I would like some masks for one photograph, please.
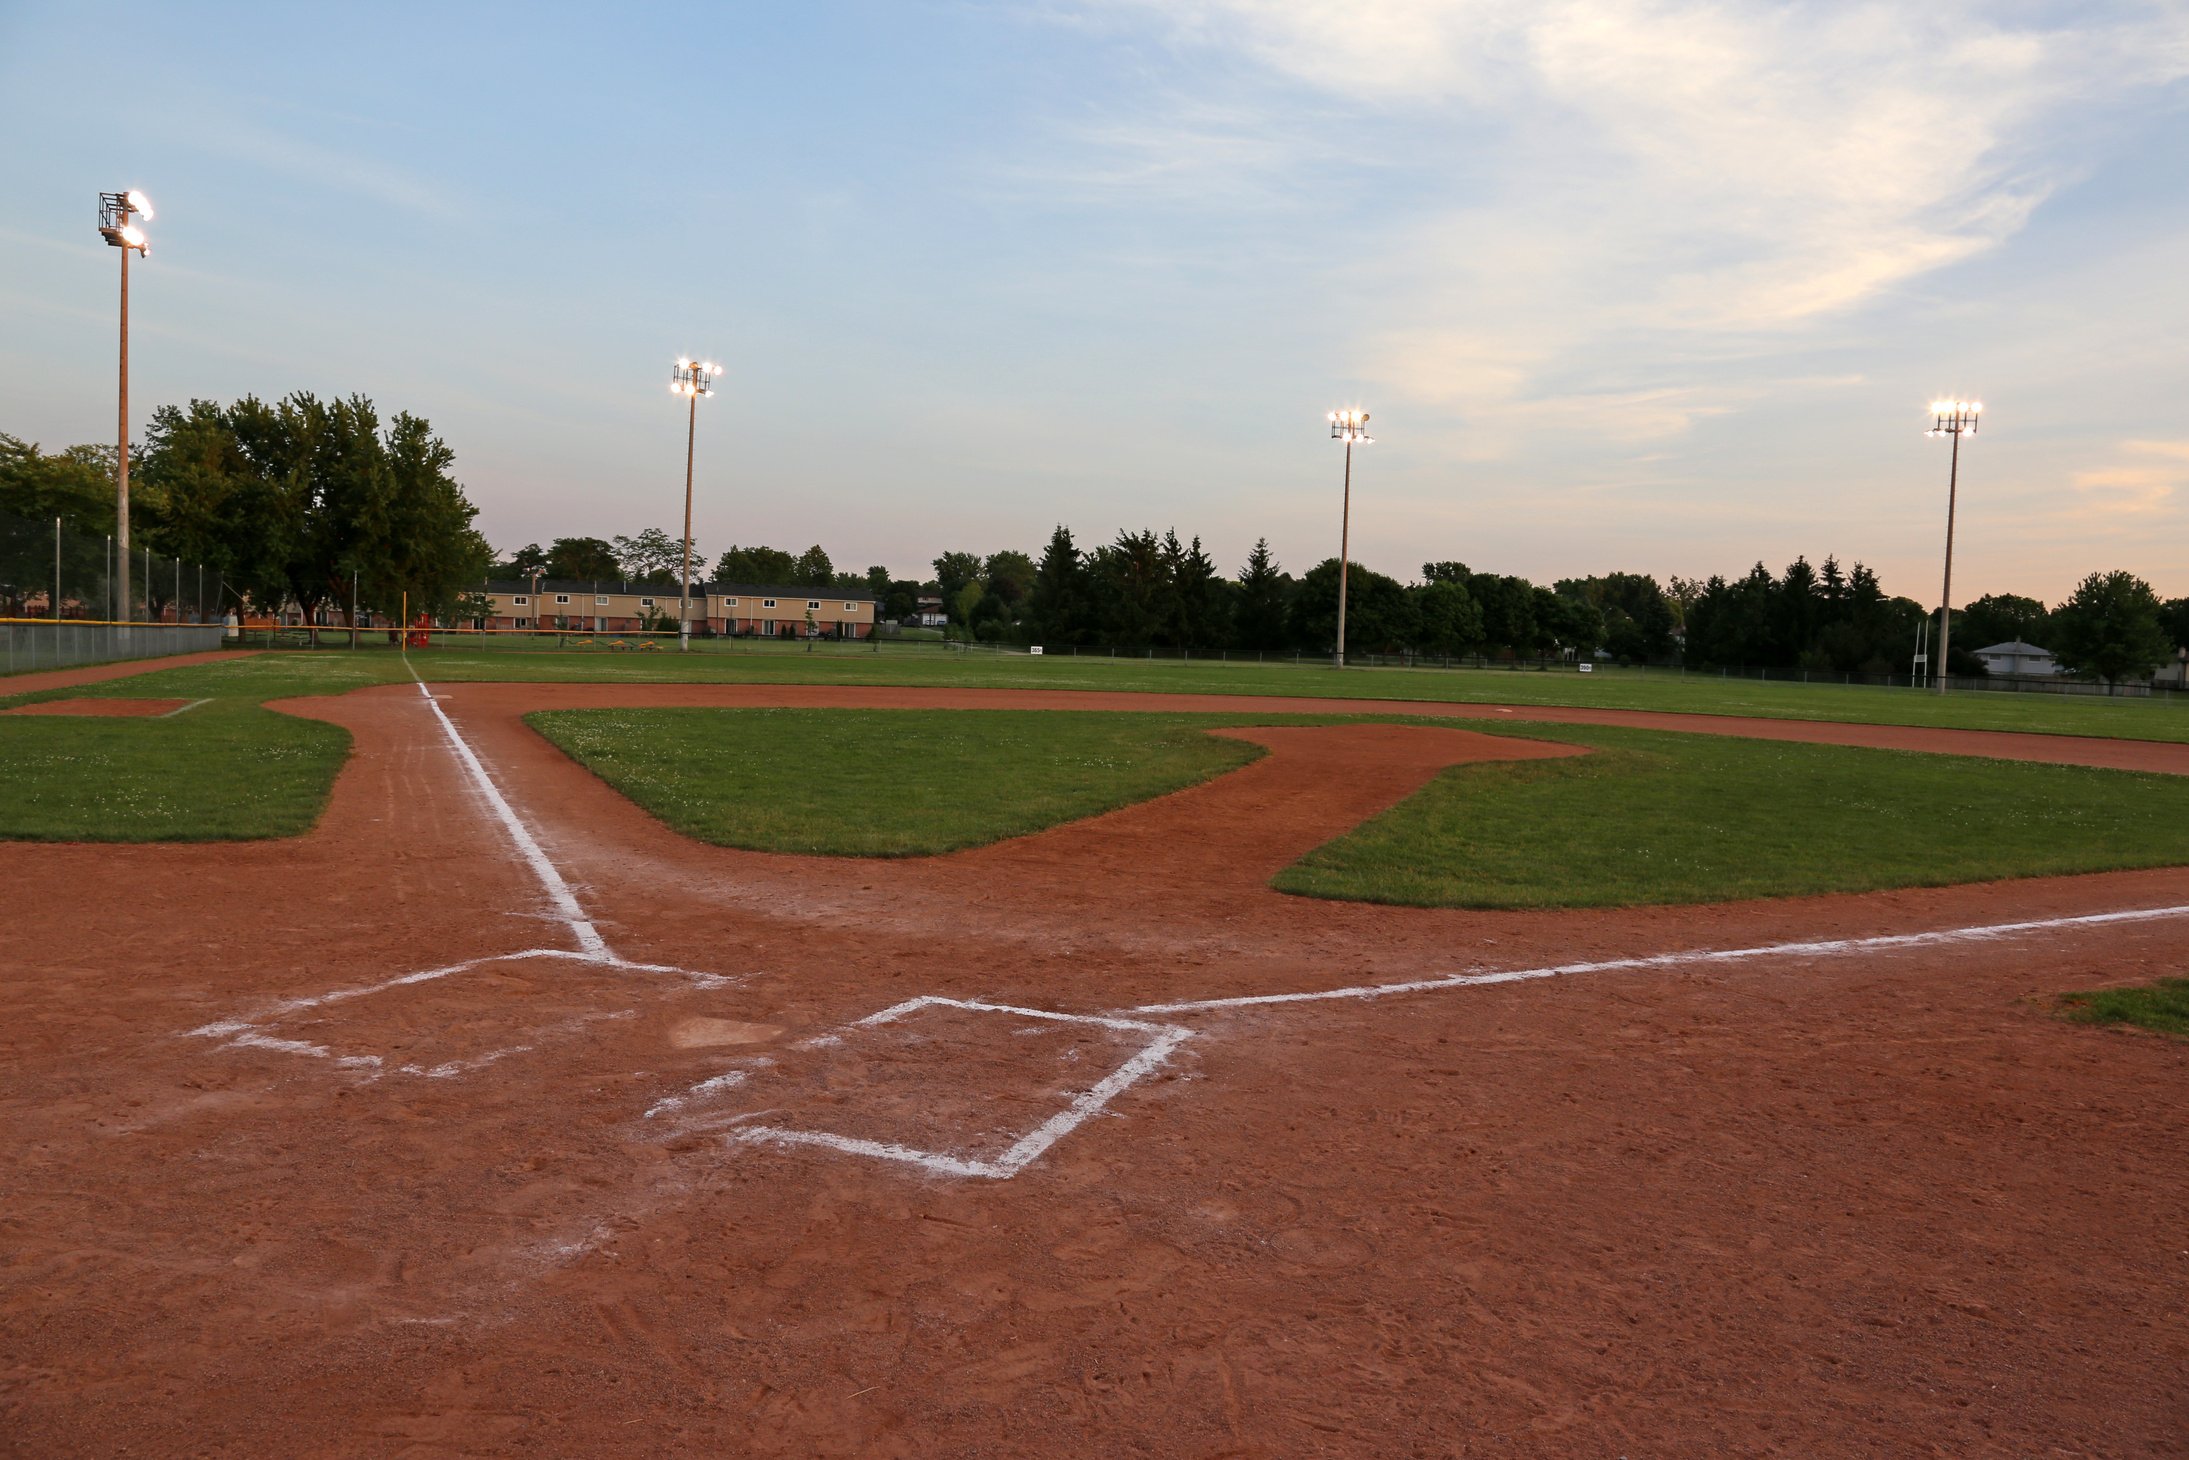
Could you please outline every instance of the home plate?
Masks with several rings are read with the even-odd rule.
[[[804,1045],[797,1059],[716,1078],[692,1092],[735,1089],[753,1123],[739,1123],[729,1135],[742,1142],[808,1147],[918,1166],[937,1174],[1007,1180],[1167,1059],[1191,1032],[1172,1025],[1107,1016],[1087,1016],[930,996],[909,1000]]]

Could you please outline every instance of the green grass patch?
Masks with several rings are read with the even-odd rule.
[[[241,658],[2,699],[0,706],[63,698],[170,698],[209,701],[172,718],[121,719],[0,715],[0,839],[129,842],[237,840],[298,835],[310,828],[324,809],[352,739],[345,729],[264,709],[266,698],[334,693],[386,680],[389,666],[400,674],[400,661],[318,655]]]
[[[1135,803],[1192,785],[1259,757],[1259,747],[1205,734],[1206,719],[1158,714],[1024,711],[851,711],[675,708],[536,712],[526,722],[627,797],[679,832],[711,843],[760,851],[879,857],[926,855],[983,845]]]
[[[2105,989],[2062,995],[2059,1001],[2061,1013],[2074,1021],[2101,1025],[2126,1024],[2189,1040],[2189,977],[2169,977],[2147,986]]]
[[[1420,906],[1575,907],[1702,902],[1932,885],[2189,863],[2189,778],[1912,753],[1614,729],[1526,725],[1526,735],[1591,746],[1586,758],[1453,767],[1407,801],[1308,855],[1274,879],[1279,890],[1311,896]]]

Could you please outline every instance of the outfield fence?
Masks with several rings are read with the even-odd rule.
[[[8,674],[221,649],[225,630],[222,624],[126,624],[64,620],[0,619],[0,673]]]

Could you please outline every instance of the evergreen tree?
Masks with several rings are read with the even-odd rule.
[[[1061,524],[1056,527],[1036,569],[1029,601],[1029,616],[1035,640],[1047,645],[1077,645],[1092,641],[1085,565],[1069,529]]]
[[[1266,651],[1281,648],[1287,641],[1286,616],[1287,602],[1286,579],[1272,554],[1265,537],[1257,540],[1238,579],[1233,641],[1241,650]]]

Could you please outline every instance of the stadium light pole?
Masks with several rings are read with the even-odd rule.
[[[672,392],[689,398],[687,465],[682,544],[682,588],[680,601],[679,640],[680,651],[688,651],[691,565],[691,526],[694,454],[696,435],[696,407],[698,399],[712,394],[712,381],[724,372],[720,364],[680,357],[672,373]]]
[[[1957,498],[1958,451],[1961,436],[1977,434],[1982,403],[1956,400],[1934,400],[1931,405],[1933,424],[1927,435],[1952,437],[1952,452],[1949,473],[1949,506],[1946,535],[1938,652],[1934,673],[1937,692],[1942,695],[1948,692],[1948,653],[1950,638],[1951,583],[1954,529]]]
[[[132,251],[148,257],[149,245],[144,231],[130,220],[135,216],[150,221],[154,211],[143,193],[133,188],[118,192],[100,194],[99,231],[109,244],[121,250],[120,291],[117,492],[117,525],[120,571],[117,593],[120,617],[126,622],[130,616],[128,553],[130,532],[129,497],[129,259]]]
[[[1344,483],[1341,518],[1340,589],[1338,604],[1337,633],[1334,667],[1344,669],[1348,595],[1350,483],[1350,468],[1354,444],[1373,444],[1365,429],[1370,414],[1359,409],[1328,412],[1331,439],[1344,441],[1345,447]]]

